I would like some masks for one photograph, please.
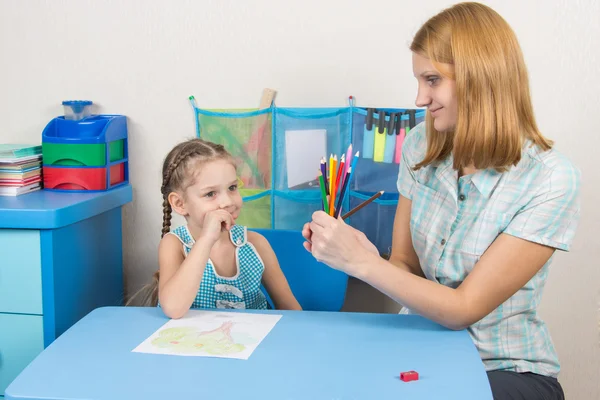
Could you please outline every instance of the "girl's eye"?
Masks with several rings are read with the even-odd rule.
[[[210,191],[212,192],[208,192],[205,196],[211,198],[215,196],[216,194],[216,192],[214,191]]]
[[[236,184],[232,185],[229,188],[229,190],[233,192],[237,190],[238,189],[238,185]]]

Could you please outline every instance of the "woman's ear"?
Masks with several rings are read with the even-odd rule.
[[[173,211],[182,216],[187,216],[187,213],[184,200],[182,195],[179,193],[175,192],[171,192],[168,196],[168,200],[170,204]]]

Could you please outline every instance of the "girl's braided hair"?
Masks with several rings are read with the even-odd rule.
[[[163,224],[161,234],[161,238],[165,236],[170,230],[172,214],[172,208],[168,198],[169,194],[175,191],[183,191],[192,184],[195,176],[198,163],[223,159],[230,160],[235,164],[232,156],[225,149],[222,145],[196,138],[182,142],[175,146],[167,155],[163,163],[161,192],[163,199]],[[141,289],[128,300],[126,305],[132,305],[136,299],[140,298],[141,305],[146,306],[157,306],[158,302],[159,270],[153,274],[152,282]]]
[[[161,191],[163,198],[163,224],[161,238],[170,231],[172,209],[168,199],[169,194],[174,191],[182,191],[192,184],[195,172],[193,167],[199,162],[203,162],[221,159],[231,159],[233,163],[232,157],[225,149],[222,145],[195,138],[181,143],[176,146],[169,152],[164,161],[162,171],[162,182]]]

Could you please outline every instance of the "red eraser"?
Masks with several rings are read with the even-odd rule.
[[[400,375],[400,379],[405,382],[414,381],[414,380],[418,380],[419,377],[417,372],[415,371],[408,371],[406,372],[401,372]]]

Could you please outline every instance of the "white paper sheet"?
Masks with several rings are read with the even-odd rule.
[[[282,315],[192,310],[184,317],[176,320],[170,320],[131,352],[173,355],[248,359],[249,357],[280,319]]]
[[[285,130],[286,163],[288,186],[290,188],[315,180],[319,171],[321,158],[326,157],[327,141],[327,132],[324,128],[314,130]]]

